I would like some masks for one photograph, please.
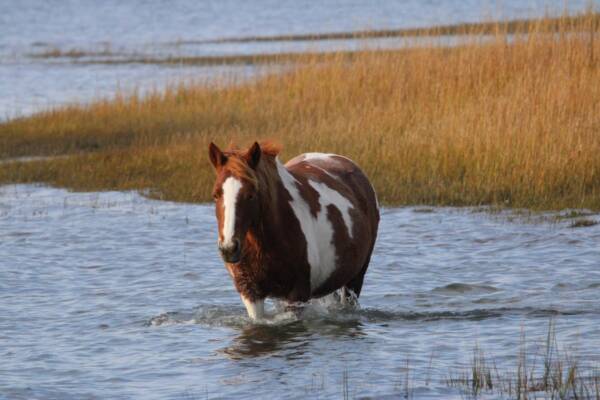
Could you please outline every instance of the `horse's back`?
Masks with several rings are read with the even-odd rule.
[[[305,153],[294,158],[284,165],[300,185],[303,197],[317,213],[323,212],[325,216],[324,220],[331,222],[334,231],[333,240],[337,260],[335,270],[325,279],[320,279],[321,283],[317,288],[313,287],[313,294],[317,296],[326,294],[344,285],[366,268],[376,239],[379,220],[378,204],[375,192],[369,180],[357,164],[346,157],[334,154],[314,153]],[[317,272],[318,268],[312,268],[313,272]]]
[[[302,176],[308,179],[326,184],[346,197],[361,211],[366,214],[376,214],[378,219],[378,204],[376,194],[370,181],[358,165],[352,160],[344,156],[335,154],[319,153],[304,153],[292,159],[286,163],[285,167],[296,176]]]

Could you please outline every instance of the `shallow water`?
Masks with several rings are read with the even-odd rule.
[[[448,388],[444,380],[469,364],[476,344],[503,369],[515,365],[521,342],[521,333],[525,331],[529,352],[535,352],[544,343],[550,318],[555,319],[558,342],[590,364],[600,363],[600,245],[600,226],[572,229],[569,221],[550,223],[509,222],[506,214],[491,214],[471,209],[407,207],[382,210],[380,234],[358,308],[344,308],[330,298],[311,303],[300,316],[269,304],[270,319],[262,324],[251,323],[218,256],[215,245],[216,229],[212,206],[152,201],[132,192],[76,193],[48,187],[20,185],[0,188],[0,398],[21,399],[141,398],[150,399],[267,397],[272,398],[340,398],[346,381],[350,397],[396,398],[409,392],[414,398],[465,398],[460,390]],[[586,218],[600,220],[598,214]]]
[[[418,27],[505,18],[525,18],[559,13],[566,9],[573,13],[583,11],[590,0],[528,0],[481,1],[468,0],[351,1],[265,0],[249,2],[237,0],[220,0],[167,2],[160,0],[111,0],[101,1],[23,0],[0,2],[0,120],[25,115],[54,106],[113,95],[118,90],[128,92],[136,88],[144,90],[187,79],[220,76],[223,71],[221,67],[164,65],[116,64],[74,64],[87,59],[57,58],[36,58],[31,56],[55,50],[66,52],[72,51],[99,52],[106,55],[98,58],[113,60],[136,57],[160,57],[205,56],[336,49],[352,49],[368,47],[397,47],[407,45],[404,39],[396,39],[362,42],[353,41],[287,42],[205,43],[209,40],[236,37],[322,33],[377,29]],[[234,71],[246,74],[248,67]],[[593,4],[600,7],[600,0],[593,0]]]

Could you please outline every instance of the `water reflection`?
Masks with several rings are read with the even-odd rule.
[[[239,334],[235,337],[230,345],[217,351],[235,360],[268,356],[280,357],[286,360],[295,360],[310,356],[307,351],[313,341],[324,338],[339,339],[351,339],[356,340],[366,336],[361,322],[357,319],[345,320],[324,319],[316,320],[299,320],[283,324],[249,324],[240,328]]]

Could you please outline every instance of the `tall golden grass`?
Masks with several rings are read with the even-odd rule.
[[[205,151],[210,140],[225,145],[232,140],[244,145],[268,137],[284,144],[283,160],[303,151],[336,152],[356,159],[372,180],[382,202],[389,204],[479,205],[491,204],[538,209],[583,208],[600,209],[600,48],[597,19],[592,13],[588,18],[540,21],[526,25],[523,31],[509,31],[500,24],[494,34],[483,39],[473,31],[465,44],[449,48],[434,45],[398,51],[363,51],[308,58],[290,68],[248,82],[227,80],[176,86],[146,96],[132,95],[54,110],[0,124],[0,157],[69,154],[73,156],[60,159],[0,165],[0,182],[43,182],[85,190],[110,189],[149,189],[154,196],[181,201],[209,201],[214,176]],[[556,24],[550,34],[548,24]]]

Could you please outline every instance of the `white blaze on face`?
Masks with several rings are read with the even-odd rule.
[[[290,204],[304,234],[307,245],[307,256],[311,269],[311,290],[313,291],[320,287],[329,277],[336,267],[336,251],[333,241],[334,229],[327,215],[327,206],[332,204],[340,210],[349,233],[352,236],[352,222],[348,210],[353,207],[350,202],[340,194],[324,184],[311,181],[308,183],[321,194],[319,199],[321,207],[315,218],[310,211],[310,207],[302,197],[296,185],[297,181],[277,159],[277,170],[284,186],[292,198]]]
[[[233,177],[228,177],[224,182],[222,186],[223,194],[223,205],[224,211],[223,213],[224,217],[222,234],[223,238],[221,245],[224,247],[229,247],[233,245],[232,239],[235,231],[236,205],[239,192],[242,187],[242,184],[240,180]]]

